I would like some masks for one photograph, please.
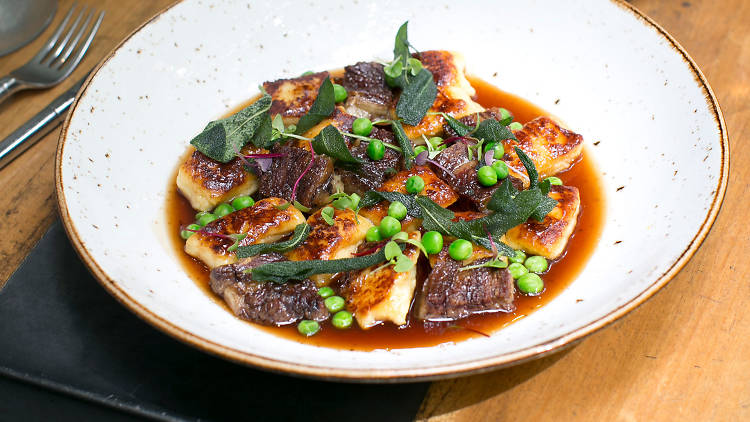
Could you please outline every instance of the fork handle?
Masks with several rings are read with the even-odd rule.
[[[0,79],[0,103],[1,103],[14,93],[21,89],[21,85],[17,79],[11,76],[6,76],[1,78]]]

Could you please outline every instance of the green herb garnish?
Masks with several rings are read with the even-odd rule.
[[[346,143],[344,138],[337,128],[332,125],[327,125],[312,141],[312,145],[315,153],[324,154],[340,162],[355,164],[360,164],[361,160],[353,156]]]
[[[252,104],[229,117],[210,122],[201,133],[194,137],[190,143],[199,151],[208,157],[220,162],[225,163],[233,159],[239,150],[252,140],[260,128],[260,132],[266,131],[265,123],[269,120],[268,111],[271,105],[271,97],[265,93],[261,98]]]
[[[334,214],[335,212],[333,208],[329,206],[327,206],[321,209],[321,217],[325,222],[331,226],[333,226],[335,222],[334,221]]]
[[[396,113],[407,125],[418,125],[434,102],[437,95],[437,88],[434,82],[433,76],[422,64],[418,59],[411,57],[410,46],[407,30],[408,22],[404,22],[397,32],[394,44],[394,60],[385,66],[384,71],[388,85],[403,88],[396,107]]]
[[[415,201],[415,196],[403,194],[399,192],[367,191],[363,195],[359,202],[359,209],[373,206],[382,201],[396,202],[397,201],[402,203],[407,209],[407,214],[419,218],[421,217],[420,210]]]
[[[489,142],[498,142],[509,139],[516,140],[517,139],[511,130],[500,122],[494,119],[484,119],[472,134],[473,137],[477,139],[482,139]]]
[[[439,112],[441,113],[436,113],[443,117],[448,125],[457,135],[462,137],[470,135],[473,130],[472,128],[455,118],[443,112]]]
[[[428,70],[423,68],[417,74],[403,89],[396,107],[396,113],[405,123],[413,126],[418,125],[435,101],[437,94],[437,88],[433,80],[433,76]]]
[[[234,240],[234,243],[230,246],[227,249],[228,252],[232,252],[238,249],[240,241],[247,237],[247,234],[229,234],[228,236]]]
[[[392,121],[391,124],[394,135],[402,151],[404,165],[407,169],[411,168],[415,156],[413,147],[411,142],[406,135],[402,125],[399,121]]]
[[[305,206],[296,200],[293,201],[293,206],[302,212],[309,213],[311,210],[311,208]]]
[[[290,280],[303,280],[315,274],[332,274],[363,269],[386,261],[384,250],[382,247],[379,251],[365,256],[349,258],[330,260],[286,261],[268,263],[246,271],[252,273],[253,280],[258,281],[271,281],[279,283],[284,283]]]
[[[318,91],[317,97],[307,113],[297,122],[295,133],[299,135],[303,134],[329,116],[333,113],[335,106],[335,98],[333,85],[329,77],[325,78]]]
[[[244,246],[237,248],[236,256],[239,258],[245,258],[265,253],[275,252],[282,253],[292,250],[304,242],[310,233],[311,228],[307,223],[303,223],[296,226],[290,238],[281,242],[269,243],[262,243]]]
[[[506,256],[497,256],[483,263],[479,264],[470,265],[461,267],[458,271],[462,271],[480,268],[495,268],[500,269],[508,267],[508,260]]]

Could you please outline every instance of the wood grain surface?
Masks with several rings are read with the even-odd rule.
[[[631,314],[566,351],[516,367],[486,374],[433,383],[416,418],[442,421],[529,420],[750,420],[750,319],[744,311],[750,308],[750,227],[747,223],[750,205],[750,50],[750,0],[725,0],[721,2],[635,0],[630,2],[658,22],[686,48],[708,78],[721,104],[730,134],[731,167],[729,185],[722,211],[699,252],[667,287]],[[53,159],[59,132],[57,128],[0,173],[0,287],[56,218]],[[173,0],[126,1],[110,0],[84,2],[107,10],[103,25],[85,60],[70,78],[54,89],[19,94],[0,106],[0,139],[7,135],[80,78],[126,35]],[[24,63],[34,54],[64,14],[59,12],[49,29],[31,45],[0,59],[0,74],[4,74]],[[72,0],[60,0],[59,11],[66,11]]]

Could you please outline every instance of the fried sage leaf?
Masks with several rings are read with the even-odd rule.
[[[296,226],[290,238],[281,242],[269,243],[262,243],[238,247],[235,255],[239,258],[245,258],[265,253],[275,252],[282,253],[292,250],[304,242],[308,236],[311,229],[309,225],[305,223],[303,223]]]
[[[363,195],[359,202],[358,207],[359,209],[373,206],[382,201],[396,202],[397,201],[402,203],[407,208],[407,214],[413,217],[421,218],[420,208],[417,205],[415,201],[415,196],[403,194],[398,192],[376,191],[366,191]]]
[[[361,160],[353,156],[350,151],[342,134],[333,125],[327,125],[312,141],[312,145],[315,153],[326,155],[340,162],[355,164],[360,164]]]
[[[435,101],[437,94],[437,88],[434,82],[432,73],[423,67],[409,82],[403,89],[396,107],[396,113],[405,123],[413,126],[418,125]]]
[[[410,169],[413,163],[415,156],[413,146],[411,142],[406,135],[406,134],[400,121],[392,121],[391,124],[394,135],[401,149],[404,164],[407,169]]]
[[[303,280],[315,274],[331,274],[362,269],[387,261],[385,257],[384,248],[380,248],[377,252],[365,256],[349,258],[330,260],[287,261],[273,262],[259,266],[251,270],[253,280],[258,281],[272,281],[278,283],[283,283],[293,280]]]
[[[303,134],[332,114],[335,108],[335,98],[333,84],[327,76],[319,88],[316,99],[307,113],[297,122],[295,133],[299,135]]]
[[[253,139],[257,130],[269,120],[268,111],[271,105],[271,97],[265,93],[261,98],[252,104],[229,117],[210,122],[201,133],[194,137],[190,143],[199,151],[208,157],[224,164],[234,158],[240,149]]]
[[[446,121],[450,128],[460,136],[466,136],[470,134],[473,129],[455,118],[445,113],[441,113],[442,116]]]
[[[494,119],[486,119],[481,122],[472,135],[476,139],[488,141],[498,142],[509,139],[517,140],[512,131],[506,126]]]

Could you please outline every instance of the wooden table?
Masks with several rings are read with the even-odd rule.
[[[459,421],[502,420],[750,420],[750,318],[744,314],[750,307],[750,224],[750,115],[750,2],[746,0],[726,0],[722,2],[636,0],[631,2],[659,23],[682,44],[705,73],[722,106],[730,135],[731,165],[729,186],[721,213],[703,245],[686,267],[655,297],[623,319],[567,351],[509,369],[480,375],[433,383],[417,417],[423,419]],[[6,280],[56,217],[53,160],[59,128],[0,172],[0,272],[0,286]],[[173,0],[130,2],[110,0],[95,2],[108,11],[103,26],[86,59],[70,79],[52,90],[22,93],[0,107],[0,138],[4,137],[76,81],[128,33]],[[6,73],[29,59],[43,42],[42,37],[30,45],[0,60],[0,74]],[[60,10],[67,10],[72,0],[60,0]],[[59,12],[53,26],[62,18]]]

